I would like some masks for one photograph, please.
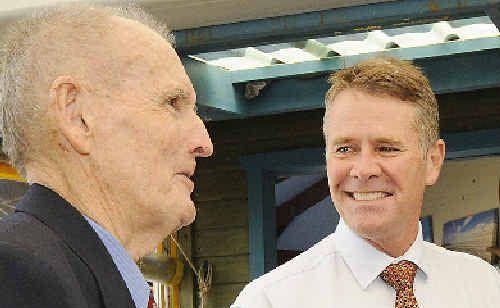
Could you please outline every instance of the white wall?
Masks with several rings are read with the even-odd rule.
[[[435,243],[441,245],[443,236],[443,225],[448,221],[484,211],[500,206],[499,196],[500,184],[500,156],[488,157],[464,160],[446,161],[443,167],[440,178],[436,184],[426,191],[422,216],[432,215]]]

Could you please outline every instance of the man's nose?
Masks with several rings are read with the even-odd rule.
[[[367,181],[371,179],[378,178],[381,174],[381,169],[378,161],[374,154],[369,151],[363,151],[359,153],[359,154],[353,162],[352,167],[350,171],[350,176],[362,181]]]
[[[210,157],[213,153],[213,145],[211,139],[205,126],[203,122],[200,117],[196,115],[196,117],[193,130],[192,131],[190,150],[197,157]]]

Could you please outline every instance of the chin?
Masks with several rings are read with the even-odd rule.
[[[358,217],[350,222],[352,223],[345,222],[358,234],[364,237],[368,237],[379,234],[384,232],[384,230],[387,226],[387,222],[384,222],[384,220],[376,219],[373,217]]]
[[[194,215],[190,215],[192,216],[186,218],[182,220],[182,225],[181,227],[187,226],[193,223],[195,219],[195,215],[196,217],[195,213]]]
[[[196,215],[196,210],[193,201],[189,200],[189,203],[184,207],[186,207],[182,217],[181,218],[181,225],[179,228],[179,229],[183,227],[191,224],[194,222]]]
[[[374,241],[381,241],[393,238],[398,235],[401,231],[398,225],[387,221],[379,221],[375,222],[358,224],[356,232],[364,238],[373,240]]]
[[[372,237],[370,236],[380,233],[380,232],[383,228],[379,225],[363,223],[355,225],[354,230],[360,235],[364,237]]]

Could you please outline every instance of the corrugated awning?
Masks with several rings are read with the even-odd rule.
[[[341,56],[345,57],[384,51],[397,48],[402,49],[443,44],[454,41],[461,42],[486,38],[496,38],[500,37],[500,32],[488,16],[450,21],[442,21],[435,23],[411,26],[393,29],[377,30],[356,34],[327,37],[287,43],[264,45],[216,52],[202,53],[190,56],[194,59],[227,70],[233,71],[257,68],[283,64],[295,64],[307,61],[316,61]],[[478,44],[477,49],[482,48]]]
[[[196,88],[201,113],[207,120],[218,120],[312,109],[323,107],[324,94],[328,88],[326,77],[333,71],[347,67],[367,58],[379,55],[390,56],[413,61],[425,71],[436,93],[456,92],[500,86],[500,31],[489,16],[481,16],[385,29],[379,29],[357,33],[317,38],[305,38],[301,40],[194,54],[184,58],[184,62]]]

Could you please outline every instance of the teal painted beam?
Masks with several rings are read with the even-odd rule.
[[[193,83],[197,97],[197,101],[200,113],[208,120],[215,118],[219,119],[224,117],[233,118],[241,114],[240,105],[236,98],[236,93],[229,78],[229,74],[224,70],[193,59],[189,57],[184,57],[182,61],[188,75]]]
[[[446,144],[446,159],[469,158],[479,156],[496,155],[500,155],[500,129],[491,129],[487,130],[484,130],[460,133],[446,134],[443,137]]]
[[[260,153],[241,157],[241,165],[244,170],[263,170],[271,174],[281,175],[306,174],[310,174],[325,173],[324,163],[325,159],[325,153],[323,148],[305,148],[296,150],[265,153]]]
[[[302,75],[323,73],[338,70],[345,67],[346,57],[335,57],[316,61],[306,61],[294,64],[284,64],[274,65],[252,69],[232,71],[228,73],[231,75],[230,79],[233,84],[243,83],[256,80],[262,80],[294,77]]]
[[[248,117],[266,115],[317,109],[324,107],[324,96],[329,87],[326,76],[304,79],[285,79],[273,80],[267,87],[262,90],[260,95],[252,100],[248,100],[241,96],[238,96],[238,100],[244,113]],[[243,86],[241,85],[235,87],[240,94],[243,90]]]
[[[414,62],[423,69],[430,82],[434,92],[440,94],[444,93],[461,92],[485,88],[500,87],[500,49],[496,49],[473,53],[458,54],[452,57],[443,57],[418,59]]]
[[[295,64],[283,64],[245,70],[229,71],[189,58],[182,59],[195,86],[200,113],[206,120],[223,120],[322,108],[324,104],[324,95],[328,89],[326,81],[327,75],[334,71],[347,67],[366,59],[379,55],[390,56],[413,61],[425,70],[436,93],[456,92],[500,86],[500,36],[462,41],[456,41],[420,47],[390,49],[380,52],[344,57],[336,57],[315,61],[307,61]],[[271,81],[256,98],[249,100],[244,97],[245,83],[258,80]]]
[[[461,41],[455,41],[427,46],[408,48],[398,48],[385,50],[380,52],[363,54],[352,56],[339,56],[316,61],[307,61],[295,64],[282,64],[252,69],[226,72],[231,75],[230,79],[233,84],[257,80],[284,78],[310,74],[326,73],[342,69],[353,65],[363,60],[379,55],[396,57],[405,60],[413,60],[423,58],[428,58],[446,56],[465,53],[470,53],[485,50],[500,49],[500,37],[491,37]]]
[[[485,9],[489,7],[500,3],[500,0],[435,0],[431,1],[415,0],[400,0],[394,1],[347,7],[326,10],[286,16],[275,17],[236,23],[203,27],[176,31],[176,50],[183,55],[211,51],[281,42],[287,42],[300,39],[327,36],[342,33],[351,33],[368,29],[408,25],[432,22],[437,20],[459,18],[484,15]]]
[[[437,93],[460,92],[477,89],[496,87],[500,86],[500,49],[495,49],[474,53],[456,54],[452,56],[433,58],[419,59],[416,64],[421,67],[429,78],[433,90]],[[259,96],[251,100],[246,99],[240,94],[236,97],[245,116],[257,116],[296,111],[324,108],[324,97],[329,87],[327,80],[328,73],[321,75],[308,77],[272,80],[270,84],[264,88]],[[235,85],[238,94],[243,92],[243,85]]]

